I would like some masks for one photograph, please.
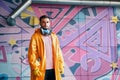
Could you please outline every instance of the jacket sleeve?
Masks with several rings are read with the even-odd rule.
[[[32,35],[32,37],[30,41],[28,53],[28,61],[32,70],[36,69],[40,64],[37,60],[37,55],[38,57],[37,52],[37,47],[36,43],[37,45],[36,40]]]
[[[59,67],[60,73],[63,74],[64,72],[64,61],[61,48],[60,47],[60,43],[57,37],[58,50],[58,55]]]
[[[64,62],[61,49],[59,47],[59,69],[61,74],[65,73],[64,72]]]

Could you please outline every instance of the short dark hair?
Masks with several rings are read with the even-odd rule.
[[[39,19],[40,23],[43,18],[46,18],[51,19],[46,15],[42,15]]]

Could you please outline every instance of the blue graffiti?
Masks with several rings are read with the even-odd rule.
[[[102,80],[111,80],[109,78],[105,78]]]
[[[6,74],[0,74],[0,80],[8,80],[8,75]]]

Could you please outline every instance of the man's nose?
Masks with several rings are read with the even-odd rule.
[[[47,26],[47,23],[45,23],[45,26]]]

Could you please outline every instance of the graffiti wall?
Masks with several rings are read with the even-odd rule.
[[[120,26],[120,7],[106,7],[84,6],[65,5],[41,4],[32,4],[19,15],[16,19],[16,24],[15,26],[11,26],[7,25],[6,20],[11,12],[13,12],[22,2],[22,0],[0,0],[0,80],[30,80],[30,70],[27,57],[29,43],[31,36],[33,33],[35,29],[39,27],[39,17],[44,14],[47,15],[51,18],[51,26],[54,32],[57,34],[60,41],[62,51],[65,62],[65,72],[62,76],[63,80],[120,80]]]

